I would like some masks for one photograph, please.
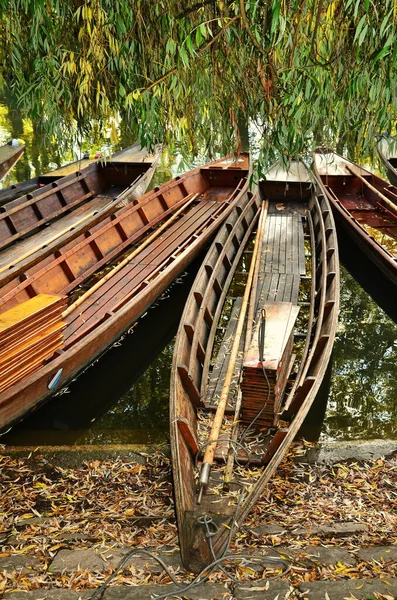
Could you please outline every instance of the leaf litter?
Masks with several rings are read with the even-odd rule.
[[[84,462],[80,467],[68,468],[50,464],[44,455],[23,458],[4,454],[0,455],[0,560],[14,556],[32,557],[39,562],[32,568],[9,571],[0,569],[0,593],[56,587],[77,590],[97,588],[118,566],[106,558],[119,551],[140,548],[175,557],[170,570],[182,573],[184,582],[189,576],[178,564],[177,530],[174,515],[170,460],[160,452],[146,457],[145,465],[118,459]],[[253,508],[243,527],[234,536],[229,551],[267,555],[278,551],[291,562],[291,571],[286,577],[292,585],[315,580],[382,578],[387,588],[388,578],[397,576],[397,564],[391,560],[356,561],[355,567],[338,560],[336,565],[325,565],[305,552],[304,547],[342,548],[354,557],[361,548],[373,546],[392,546],[397,544],[397,457],[373,461],[345,462],[330,466],[298,463],[301,446],[295,446],[268,485],[262,497]],[[49,568],[58,551],[92,549],[105,559],[103,572],[92,572],[80,568],[72,572],[53,573]],[[127,564],[114,579],[111,585],[136,585],[146,583],[170,583],[170,577],[145,559]],[[258,580],[258,584],[269,576],[278,572],[275,568],[242,564],[229,565],[237,580]],[[366,525],[341,538],[329,525],[344,523]],[[218,570],[209,577],[211,582],[226,582],[226,576]],[[387,599],[387,589],[378,597]],[[244,468],[238,467],[239,474],[244,476]],[[253,476],[247,468],[246,478]]]

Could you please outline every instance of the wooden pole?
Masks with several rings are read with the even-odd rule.
[[[256,292],[256,285],[254,285],[250,296],[247,320],[246,334],[244,349],[244,353],[246,353],[251,342],[252,330],[252,326],[255,316]],[[225,470],[224,479],[224,489],[228,490],[230,482],[232,478],[234,463],[235,451],[231,442],[229,449]],[[232,442],[237,440],[239,428],[239,420],[238,422],[242,401],[242,395],[241,390],[239,387],[236,403],[234,417],[234,421],[230,438]],[[254,267],[254,273],[253,278],[254,284],[258,279],[261,258],[261,252],[258,252],[256,256],[256,263]],[[267,215],[268,203],[266,203],[265,213],[264,220]],[[263,228],[265,224],[265,219],[263,222]]]
[[[263,235],[263,227],[267,209],[267,203],[263,201],[259,222],[257,234],[255,241],[255,246],[252,258],[239,318],[235,335],[232,346],[227,370],[222,390],[205,451],[202,464],[199,483],[200,487],[198,501],[200,504],[203,491],[208,485],[211,467],[214,461],[214,456],[226,408],[229,391],[233,375],[246,315],[250,295],[253,282],[253,277],[256,264],[256,257],[261,248]]]
[[[150,236],[137,248],[122,261],[110,272],[102,278],[94,285],[89,289],[65,310],[62,314],[62,318],[67,317],[72,312],[89,297],[117,273],[125,266],[158,236],[165,229],[196,199],[199,194],[197,193],[193,195],[189,194],[184,205],[179,209]]]
[[[354,175],[360,179],[366,186],[374,192],[377,196],[394,210],[396,210],[397,206],[376,188],[367,180],[361,175],[358,169],[354,166],[346,164],[347,169]]]

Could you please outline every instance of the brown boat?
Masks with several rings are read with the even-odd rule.
[[[240,526],[259,497],[299,431],[320,387],[330,359],[336,329],[339,298],[339,267],[336,234],[329,204],[323,195],[316,195],[305,166],[300,162],[293,162],[287,172],[277,164],[260,185],[261,196],[269,201],[261,207],[261,198],[256,193],[231,214],[213,243],[193,284],[181,321],[175,344],[170,391],[170,428],[176,510],[182,559],[187,569],[197,572],[225,553],[234,529]],[[304,343],[293,335],[300,304],[302,313],[299,319],[299,330],[305,329]],[[245,270],[246,287],[233,275]],[[257,230],[254,244],[246,247],[255,226]]]
[[[15,164],[19,160],[22,155],[25,148],[24,144],[14,146],[8,144],[0,147],[0,179],[3,179]]]
[[[76,161],[67,164],[33,178],[10,186],[0,190],[0,206],[38,189],[38,188],[58,180],[63,177],[80,172],[87,167],[96,163],[101,164],[111,161],[128,162],[134,162],[138,163],[143,162],[151,163],[157,160],[158,154],[157,150],[152,154],[141,148],[140,143],[136,143],[118,151],[109,156],[99,153],[93,158],[88,158],[84,157]]]
[[[385,135],[380,137],[377,143],[377,148],[378,154],[382,163],[386,170],[387,176],[390,182],[395,186],[397,186],[397,139],[391,136]]]
[[[138,199],[146,190],[153,175],[159,154],[150,155],[137,144],[115,154],[110,161],[88,160],[85,164],[73,163],[37,179],[36,189],[24,195],[11,199],[17,188],[4,190],[3,200],[8,194],[9,200],[0,206],[0,285],[3,285],[12,278],[21,273],[52,252],[116,211],[121,205]]]
[[[155,189],[109,216],[8,282],[3,288],[0,305],[0,428],[5,428],[59,390],[123,334],[202,250],[231,211],[248,193],[248,180],[250,175],[249,156],[243,155],[237,159],[225,158],[189,172]]]
[[[397,188],[369,171],[344,158],[328,149],[319,148],[314,154],[314,172],[323,193],[327,195],[331,205],[336,223],[343,233],[355,243],[376,266],[393,284],[397,286]]]

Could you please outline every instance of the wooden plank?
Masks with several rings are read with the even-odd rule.
[[[188,215],[182,217],[158,240],[143,250],[141,254],[122,269],[111,279],[102,286],[84,303],[73,312],[68,320],[71,325],[68,329],[68,336],[72,335],[78,328],[80,337],[89,329],[93,319],[97,322],[107,310],[117,310],[120,302],[125,303],[131,295],[148,277],[152,277],[157,270],[162,267],[164,260],[168,261],[173,250],[179,249],[183,242],[188,243],[189,236],[196,232],[200,224],[206,225],[210,216],[218,207],[213,203],[200,203],[196,209],[189,211]],[[78,322],[73,323],[73,315],[78,318]],[[95,312],[91,312],[90,306],[94,308]],[[92,314],[87,314],[88,310]]]
[[[199,450],[196,434],[192,429],[187,419],[180,417],[177,420],[177,425],[179,430],[182,435],[193,457],[195,457]]]
[[[19,243],[3,250],[0,256],[0,273],[12,268],[16,263],[20,262],[29,256],[41,250],[52,242],[74,229],[83,222],[86,223],[92,219],[97,213],[105,210],[107,206],[114,206],[109,196],[101,196],[96,198],[91,202],[77,209],[70,214],[65,216],[59,221],[53,223],[40,232],[40,236],[32,236],[26,239],[20,240]]]
[[[59,296],[46,294],[40,294],[16,306],[1,314],[0,315],[0,342],[1,342],[8,330],[16,325],[20,325],[33,317],[36,318],[50,307],[64,302],[63,298]]]
[[[47,338],[59,333],[66,327],[66,323],[59,320],[47,326],[45,330],[38,333],[35,331],[30,335],[20,338],[11,340],[11,343],[1,349],[0,354],[0,371],[6,362],[14,359],[15,361],[18,357],[22,356],[25,350],[31,350],[40,343],[45,341]]]

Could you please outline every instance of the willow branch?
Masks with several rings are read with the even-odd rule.
[[[199,9],[204,7],[205,5],[212,4],[213,0],[201,0],[203,1],[199,2],[188,8],[187,8],[176,16],[175,18],[178,19],[185,17]]]
[[[245,4],[244,0],[239,0],[240,11],[241,13],[241,18],[244,26],[251,40],[254,45],[260,52],[266,56],[267,54],[258,42],[251,30],[250,27],[246,14],[245,8]]]
[[[210,42],[203,46],[197,50],[197,55],[203,54],[210,46],[216,42],[219,38],[226,30],[229,27],[240,18],[240,15],[237,15],[230,20],[210,41]],[[151,84],[141,92],[141,95],[145,94],[168,78],[170,76],[178,72],[178,67],[175,67],[169,71],[163,76]]]

